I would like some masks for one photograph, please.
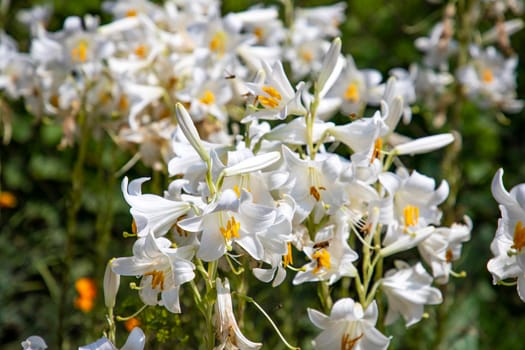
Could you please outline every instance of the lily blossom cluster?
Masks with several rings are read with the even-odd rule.
[[[262,65],[264,79],[247,85],[252,91],[254,98],[242,123],[244,134],[238,134],[233,143],[213,143],[202,140],[188,111],[180,102],[176,106],[177,125],[173,134],[172,144],[175,155],[168,163],[169,174],[174,177],[163,196],[143,193],[140,186],[149,179],[123,180],[122,189],[135,223],[137,239],[133,248],[133,256],[113,259],[110,266],[116,275],[140,277],[139,295],[145,305],[159,305],[172,312],[181,312],[179,293],[183,290],[196,291],[184,285],[201,277],[217,288],[215,325],[220,348],[242,343],[246,349],[257,349],[262,345],[247,339],[241,332],[233,314],[229,281],[220,277],[255,265],[251,272],[263,283],[282,284],[291,271],[297,271],[291,280],[294,285],[314,282],[332,285],[345,278],[353,279],[356,290],[334,304],[330,318],[313,309],[308,312],[312,323],[325,330],[314,342],[319,349],[328,344],[363,344],[368,349],[385,349],[390,339],[376,330],[377,308],[374,301],[378,290],[382,290],[388,301],[388,314],[385,320],[390,323],[402,316],[409,327],[422,319],[424,305],[442,303],[441,293],[432,282],[447,283],[453,261],[459,258],[462,243],[470,238],[470,222],[449,227],[440,226],[441,212],[438,207],[447,197],[449,189],[444,180],[437,187],[434,179],[401,166],[400,156],[425,153],[444,147],[454,140],[449,133],[400,142],[392,136],[403,112],[403,97],[397,94],[395,79],[388,80],[380,109],[371,116],[339,124],[320,118],[317,112],[328,98],[326,94],[341,75],[346,61],[340,54],[341,42],[335,38],[324,58],[322,68],[313,84],[300,83],[293,89],[280,63]],[[414,264],[398,261],[395,268],[378,279],[372,278],[379,262],[399,253],[417,248],[421,262]],[[343,157],[332,151],[334,145],[343,145],[351,155]],[[305,265],[294,266],[300,254]],[[431,268],[431,273],[427,272],[422,262]],[[207,263],[208,269],[196,268]]]
[[[444,5],[443,14],[439,21],[433,25],[428,35],[416,39],[414,46],[424,54],[421,62],[412,64],[409,70],[397,70],[393,74],[411,81],[415,88],[414,98],[424,106],[437,114],[434,123],[439,126],[444,123],[446,106],[452,102],[450,94],[459,94],[476,105],[481,109],[509,113],[516,113],[523,109],[523,100],[517,99],[516,88],[516,77],[518,58],[511,45],[510,36],[523,28],[523,21],[520,17],[523,13],[522,2],[513,2],[517,6],[507,6],[507,1],[484,1],[463,10],[462,16],[468,19],[472,26],[469,30],[457,27],[462,25],[455,3]],[[491,28],[483,32],[479,32],[478,28],[482,27],[480,23]],[[461,34],[462,29],[466,35]]]
[[[293,10],[286,24],[278,18],[278,9],[257,7],[222,17],[218,1],[168,1],[162,6],[142,0],[107,2],[104,7],[114,15],[114,21],[102,26],[94,16],[68,18],[62,31],[51,33],[35,20],[30,53],[20,53],[9,37],[0,35],[0,88],[13,98],[22,98],[33,113],[57,116],[64,126],[65,144],[74,143],[81,127],[105,128],[120,145],[133,148],[136,158],[158,170],[165,169],[172,180],[161,195],[142,191],[149,178],[122,179],[121,189],[133,220],[134,245],[131,254],[110,260],[104,280],[104,301],[112,316],[121,276],[137,277],[141,282],[131,285],[144,305],[162,307],[175,315],[189,309],[180,294],[193,293],[194,306],[204,314],[205,332],[216,331],[203,338],[211,348],[260,349],[263,345],[244,336],[233,307],[233,296],[248,298],[230,286],[238,274],[251,273],[263,284],[321,284],[325,301],[331,300],[330,287],[343,280],[352,281],[344,296],[322,311],[309,308],[304,312],[321,332],[312,342],[317,349],[387,349],[391,338],[378,330],[378,319],[390,324],[402,318],[407,328],[423,319],[425,306],[442,303],[441,291],[434,285],[447,283],[455,274],[452,263],[460,258],[462,244],[469,240],[472,224],[468,218],[449,227],[441,225],[442,213],[439,207],[449,195],[449,186],[404,165],[403,158],[439,150],[455,141],[451,132],[413,139],[395,132],[400,120],[411,121],[411,106],[416,100],[416,82],[398,68],[386,79],[375,69],[358,69],[351,56],[342,56],[338,25],[343,19],[345,4]],[[145,341],[143,331],[136,327],[122,349],[143,349]],[[115,349],[114,339],[102,338],[82,349]],[[405,262],[395,258],[409,251],[414,258]],[[380,309],[378,298],[385,297],[387,310]],[[348,116],[342,120],[333,117],[338,113]]]

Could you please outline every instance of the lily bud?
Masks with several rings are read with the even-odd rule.
[[[104,298],[105,304],[107,308],[113,308],[115,305],[116,295],[117,295],[120,283],[120,276],[113,272],[111,265],[112,265],[113,259],[108,262],[105,271],[103,284]]]
[[[427,137],[424,137],[398,145],[393,149],[393,152],[398,155],[426,153],[443,147],[453,142],[455,137],[450,133],[446,133],[444,134],[435,135]]]
[[[345,64],[345,59],[340,55],[341,49],[341,38],[335,38],[332,43],[326,55],[318,78],[316,84],[316,90],[317,88],[319,98],[323,98],[335,82],[339,76]]]
[[[210,161],[210,157],[203,145],[193,121],[185,108],[181,103],[176,103],[176,117],[179,125],[182,131],[189,142],[197,152],[203,161],[208,162]]]

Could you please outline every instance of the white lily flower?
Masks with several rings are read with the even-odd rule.
[[[47,349],[47,345],[42,337],[34,335],[29,337],[21,343],[23,350],[43,350]]]
[[[379,180],[386,190],[389,195],[386,199],[382,207],[381,220],[382,224],[392,225],[397,228],[401,228],[407,233],[427,226],[431,224],[438,225],[440,222],[441,214],[438,205],[444,201],[448,195],[449,191],[448,183],[444,180],[436,190],[435,180],[414,170],[410,176],[405,168],[399,168],[397,174],[389,173],[383,173],[379,175]],[[397,238],[390,239],[388,236],[384,239],[386,244],[396,240]]]
[[[388,311],[385,320],[385,324],[389,325],[398,319],[399,315],[402,315],[408,327],[420,321],[423,316],[424,310],[424,305],[428,304],[433,305],[442,303],[442,296],[439,289],[430,286],[432,282],[432,278],[426,271],[420,262],[411,267],[406,263],[402,261],[395,261],[396,268],[387,272],[381,283],[381,287],[387,298],[388,302]]]
[[[494,47],[489,47],[484,50],[478,47],[474,46],[470,48],[473,58],[470,63],[465,66],[459,68],[457,72],[457,78],[463,86],[468,96],[477,104],[482,108],[491,108],[496,107],[506,112],[515,113],[520,111],[523,107],[523,100],[516,100],[516,70],[518,63],[518,58],[514,56],[506,58],[501,55]]]
[[[138,239],[133,246],[133,256],[117,258],[111,261],[113,271],[118,275],[131,276],[142,276],[140,287],[139,294],[143,302],[148,305],[162,305],[169,311],[175,313],[181,313],[179,301],[179,290],[181,285],[192,280],[195,276],[194,270],[195,266],[190,260],[194,253],[194,246],[185,246],[178,248],[172,248],[172,242],[163,237],[155,238],[151,232],[146,236]],[[157,299],[160,292],[161,300]]]
[[[286,267],[293,262],[291,242],[294,238],[292,234],[292,221],[295,209],[295,203],[293,198],[285,195],[283,199],[277,203],[277,214],[275,222],[269,229],[261,233],[260,237],[264,247],[264,256],[263,261],[271,265],[271,269],[255,268],[253,270],[254,276],[260,280],[267,283],[273,280],[272,286],[275,287],[282,283],[286,276]]]
[[[342,125],[338,125],[330,128],[329,132],[336,140],[340,141],[349,147],[357,154],[363,155],[367,157],[369,164],[374,154],[376,143],[383,141],[378,141],[382,135],[386,134],[388,129],[382,118],[380,113],[376,112],[371,118],[362,118],[352,122]]]
[[[273,66],[269,66],[266,62],[262,62],[265,76],[264,80],[258,83],[246,83],[247,87],[256,98],[256,105],[262,106],[242,120],[246,122],[256,119],[268,119],[273,120],[278,119],[282,120],[289,115],[302,115],[306,114],[306,110],[301,103],[301,94],[304,87],[304,83],[299,83],[294,91],[285,73],[281,62],[276,62]]]
[[[345,192],[344,194],[343,184],[338,181],[340,175],[343,168],[341,162],[337,156],[333,155],[328,155],[324,160],[303,160],[288,148],[285,146],[282,147],[283,156],[286,166],[286,171],[290,172],[289,183],[291,187],[288,194],[296,201],[296,220],[301,223],[316,207],[322,212],[330,213],[336,212],[344,202]]]
[[[145,345],[145,335],[141,328],[135,327],[131,332],[128,337],[124,345],[119,350],[143,350]],[[95,342],[84,346],[79,347],[78,350],[118,350],[115,345],[110,342],[107,338],[104,337],[99,339]]]
[[[446,27],[443,22],[438,22],[431,31],[429,37],[421,37],[416,39],[415,46],[420,50],[425,53],[424,62],[426,66],[433,68],[438,68],[442,70],[448,70],[448,63],[449,57],[457,51],[458,46],[457,42],[449,37],[443,37]]]
[[[307,256],[312,261],[304,266],[304,271],[299,271],[293,281],[294,286],[305,282],[322,281],[326,281],[330,284],[334,283],[344,276],[353,277],[357,274],[357,270],[353,264],[358,258],[357,253],[351,249],[347,242],[348,230],[348,226],[339,224],[334,227],[334,225],[329,226],[321,230],[316,234],[315,241],[311,247],[303,247],[303,251]]]
[[[421,256],[432,269],[432,274],[436,282],[442,284],[447,283],[450,275],[452,262],[460,258],[461,253],[462,243],[469,241],[472,228],[472,221],[465,215],[466,225],[455,223],[450,227],[439,227],[425,240],[418,244],[418,248]]]
[[[490,246],[492,254],[494,255],[487,264],[487,270],[491,273],[493,280],[493,284],[495,285],[504,280],[525,275],[518,263],[516,255],[509,255],[508,253],[511,249],[513,242],[500,231],[498,231],[495,236]]]
[[[352,56],[346,55],[346,66],[336,82],[330,91],[328,96],[338,97],[342,100],[340,110],[345,114],[350,115],[355,114],[360,116],[369,100],[373,90],[377,88],[381,82],[382,76],[379,71],[371,69],[358,69]]]
[[[337,37],[340,33],[339,28],[339,24],[344,22],[345,16],[345,12],[347,5],[345,2],[340,2],[326,6],[306,7],[300,7],[296,8],[296,21],[302,21],[307,22],[308,26],[315,27],[319,37]]]
[[[507,253],[513,255],[517,255],[517,259],[520,266],[525,272],[525,248],[525,217],[525,184],[519,184],[512,188],[509,193],[505,188],[503,182],[503,169],[499,169],[495,175],[491,187],[493,196],[500,205],[501,217],[498,223],[497,235],[502,235],[513,242],[511,248]]]
[[[253,342],[246,338],[240,329],[236,321],[235,315],[233,313],[233,306],[228,278],[224,280],[224,284],[218,277],[216,281],[217,299],[215,306],[215,311],[214,318],[216,326],[217,337],[221,344],[214,348],[214,350],[232,349],[249,350],[255,350],[261,348],[263,344]]]
[[[375,299],[364,311],[362,305],[349,298],[343,298],[334,303],[329,317],[328,316],[316,310],[308,308],[308,315],[312,323],[317,327],[323,330],[313,341],[314,349],[331,350],[349,349],[362,350],[386,350],[390,342],[390,338],[385,336],[375,328],[378,316],[378,311]]]
[[[175,224],[179,218],[187,213],[191,207],[189,203],[182,201],[176,201],[161,197],[157,195],[141,193],[141,185],[150,178],[141,178],[133,180],[128,187],[128,179],[126,176],[122,182],[122,190],[125,200],[131,207],[130,212],[134,219],[137,229],[137,236],[142,237],[147,236],[150,231],[156,236],[160,236],[166,234]]]
[[[182,220],[178,224],[183,230],[191,232],[202,232],[200,243],[197,253],[197,257],[205,261],[213,261],[217,260],[228,251],[232,249],[232,244],[235,243],[239,245],[255,259],[259,260],[263,257],[264,249],[257,233],[265,230],[275,222],[275,209],[253,203],[250,194],[243,189],[240,193],[240,198],[233,189],[227,189],[221,193],[217,200],[209,204],[204,210],[202,215]]]

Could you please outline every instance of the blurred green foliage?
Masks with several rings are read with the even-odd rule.
[[[19,349],[22,340],[35,333],[43,336],[52,350],[57,340],[57,311],[60,296],[58,291],[64,272],[60,263],[64,257],[66,217],[71,174],[76,155],[75,148],[58,150],[62,129],[48,120],[37,121],[18,103],[10,104],[13,133],[10,143],[0,145],[0,190],[12,192],[17,198],[16,208],[0,208],[0,301],[0,348]],[[525,140],[525,112],[509,116],[504,122],[493,113],[482,111],[467,103],[462,107],[460,125],[464,144],[457,165],[461,169],[460,188],[456,205],[456,221],[465,213],[475,222],[471,241],[464,246],[463,258],[454,268],[468,273],[467,278],[454,280],[447,288],[443,306],[427,308],[429,318],[406,330],[401,320],[386,330],[393,334],[392,349],[518,349],[523,347],[522,334],[516,330],[525,328],[525,307],[516,294],[515,288],[493,286],[485,265],[490,257],[489,246],[496,228],[499,211],[490,193],[490,180],[499,167],[505,168],[505,182],[508,188],[525,180]],[[115,150],[107,136],[101,136],[100,144],[90,144],[86,164],[85,184],[73,252],[74,264],[70,292],[66,297],[70,302],[64,327],[66,347],[72,349],[91,342],[100,336],[105,324],[101,285],[104,264],[111,256],[130,255],[132,241],[122,238],[122,232],[130,230],[131,217],[120,193],[119,179],[111,179],[113,172],[129,160],[130,154]],[[391,1],[372,0],[349,2],[347,10],[347,20],[341,24],[344,52],[352,54],[359,68],[376,68],[386,75],[392,67],[405,67],[422,57],[412,44],[416,38],[427,34],[441,14],[442,4],[432,4],[418,0]],[[254,288],[252,295],[272,316],[290,342],[307,350],[316,331],[306,316],[306,307],[321,309],[321,305],[304,305],[304,309],[297,310],[297,299],[314,300],[315,292],[310,284],[291,287],[290,276],[279,288]],[[188,292],[182,295],[183,314],[174,316],[159,308],[146,310],[141,316],[148,331],[165,324],[168,330],[150,336],[148,349],[193,348],[202,336],[197,329],[186,330],[183,325],[201,314],[187,308],[193,303]],[[234,297],[234,303],[245,310],[241,325],[250,339],[265,341],[265,348],[283,347],[266,321],[251,304],[244,305]],[[90,13],[102,15],[102,21],[109,20],[101,11],[101,0],[67,1],[53,1],[54,13],[49,28],[58,30],[66,16]],[[99,281],[97,307],[87,315],[72,307],[76,293],[73,287],[74,278],[89,276]],[[27,49],[28,30],[16,22],[16,11],[45,1],[13,0],[8,15],[3,18],[3,28]],[[97,245],[96,223],[108,219],[100,217],[98,207],[101,202],[112,207],[111,241]],[[447,131],[448,125],[436,130],[431,124],[432,115],[415,114],[413,124],[402,130],[414,136]],[[409,161],[422,172],[441,180],[441,152]],[[135,294],[120,291],[117,313],[125,315],[133,313],[140,306]],[[525,52],[525,30],[512,37],[513,47],[523,60]],[[241,10],[253,5],[254,1],[225,1],[223,8],[225,12]],[[518,97],[525,98],[525,68],[520,64],[518,74]],[[150,170],[140,165],[130,172],[129,177],[150,176]],[[259,285],[252,275],[245,281],[232,281],[233,289],[241,285]],[[321,5],[327,1],[296,1],[297,6]],[[153,183],[164,183],[163,175],[157,173]],[[105,157],[99,158],[100,146]],[[123,279],[124,286],[133,279]],[[101,190],[100,181],[108,186]]]

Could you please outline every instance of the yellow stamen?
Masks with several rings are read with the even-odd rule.
[[[219,31],[215,33],[215,34],[212,38],[209,44],[209,46],[210,50],[215,52],[216,53],[221,56],[224,55],[226,48],[226,36],[225,32],[221,31]]]
[[[125,16],[128,17],[133,17],[137,16],[138,13],[136,9],[130,9],[126,11]]]
[[[240,223],[235,221],[235,217],[232,216],[228,221],[226,227],[227,228],[221,227],[220,226],[220,231],[226,240],[229,240],[233,238],[240,238],[239,232],[240,228]]]
[[[279,104],[282,99],[282,97],[278,91],[274,88],[270,86],[263,86],[262,89],[265,93],[269,95],[270,96],[258,96],[258,101],[264,106],[270,108],[276,108]]]
[[[301,53],[301,57],[304,61],[309,62],[311,62],[313,59],[313,53],[309,50],[303,50]]]
[[[88,45],[86,41],[83,40],[78,43],[78,45],[71,50],[71,55],[73,63],[74,62],[79,62],[81,63],[86,62],[87,58],[88,51]]]
[[[317,264],[318,265],[314,268],[313,273],[318,273],[321,268],[329,269],[331,265],[330,260],[330,254],[327,250],[323,248],[314,252],[312,256],[314,260],[316,260]]]
[[[524,247],[525,247],[525,227],[521,221],[518,221],[515,226],[514,233],[513,243],[515,243],[510,247],[519,251]]]
[[[206,90],[203,95],[199,100],[200,102],[204,104],[209,105],[215,102],[215,98],[214,94],[210,90]]]
[[[355,338],[351,339],[349,334],[345,333],[342,338],[341,341],[341,350],[350,350],[354,349],[355,346],[358,341],[363,337],[364,333],[362,333],[358,336]]]
[[[350,83],[345,91],[344,95],[344,99],[349,101],[353,103],[357,103],[359,101],[360,97],[359,91],[357,83],[353,82],[351,83]]]
[[[283,266],[286,268],[288,265],[293,264],[293,258],[292,251],[292,247],[290,242],[288,242],[287,247],[287,254],[283,256]]]
[[[239,199],[241,194],[239,187],[236,185],[234,185],[233,189],[236,194]]]
[[[491,83],[494,79],[494,75],[491,69],[485,68],[482,72],[482,78],[483,82],[487,83]]]
[[[143,59],[146,58],[147,54],[148,51],[146,46],[143,44],[141,44],[137,46],[134,51],[135,55]]]
[[[137,226],[135,220],[132,220],[132,232],[133,234],[137,234]]]
[[[151,284],[152,288],[155,289],[160,286],[160,290],[164,290],[164,279],[165,281],[164,272],[162,271],[154,270],[146,273],[145,272],[144,277],[150,276],[152,277]]]
[[[379,158],[382,150],[383,144],[383,142],[381,138],[377,138],[374,144],[374,148],[371,160],[370,162],[373,163],[374,160]]]
[[[408,205],[404,207],[403,212],[405,224],[405,229],[409,226],[413,226],[417,224],[418,223],[419,213],[419,208],[415,206],[409,205]]]

